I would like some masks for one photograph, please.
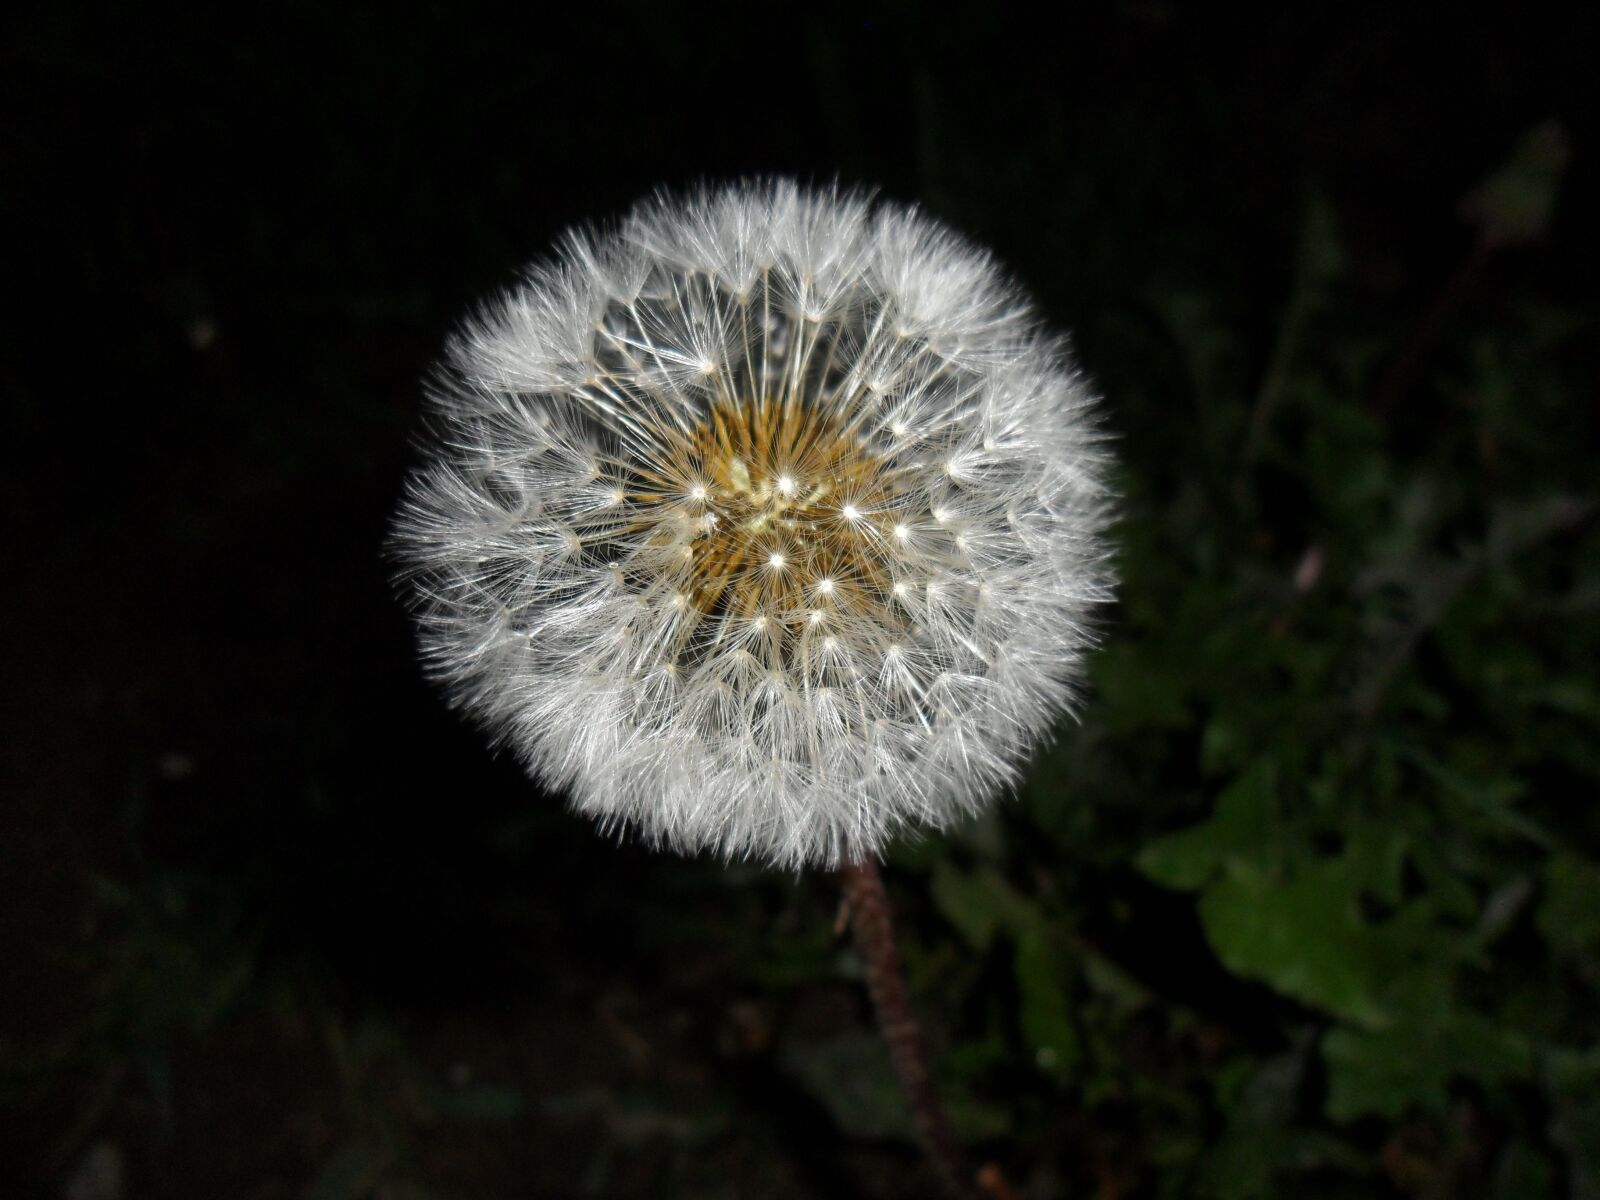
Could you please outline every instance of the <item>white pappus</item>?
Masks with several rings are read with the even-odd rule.
[[[605,829],[630,829],[652,843],[793,867],[877,856],[896,833],[947,825],[997,796],[1074,698],[1096,606],[1109,598],[1107,456],[1091,396],[1065,348],[987,253],[920,213],[856,194],[771,181],[652,199],[607,231],[569,233],[555,257],[480,311],[455,338],[431,392],[436,416],[424,463],[413,474],[393,532],[427,667],[462,707]]]

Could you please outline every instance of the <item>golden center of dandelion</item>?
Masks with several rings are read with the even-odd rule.
[[[702,424],[672,439],[661,479],[649,481],[672,515],[657,530],[656,545],[669,552],[663,565],[681,603],[703,614],[774,625],[774,631],[823,630],[843,616],[869,616],[881,624],[900,625],[894,613],[896,528],[903,529],[895,471],[865,445],[860,430],[831,413],[797,403],[772,401],[716,406]]]

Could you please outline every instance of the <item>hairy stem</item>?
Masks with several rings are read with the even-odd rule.
[[[867,987],[897,1078],[909,1104],[917,1132],[946,1193],[954,1198],[974,1195],[968,1182],[972,1177],[963,1160],[930,1075],[921,1032],[911,1008],[895,941],[890,905],[876,861],[867,859],[844,866],[839,873],[855,942],[864,964]]]

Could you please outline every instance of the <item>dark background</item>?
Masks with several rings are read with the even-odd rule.
[[[459,315],[574,223],[614,217],[653,188],[767,172],[874,185],[990,243],[1074,339],[1120,442],[1122,593],[1085,713],[995,816],[890,859],[912,984],[962,1136],[1027,1196],[1600,1197],[1600,824],[1597,820],[1596,232],[1593,24],[1524,5],[1477,21],[1435,7],[1299,8],[1252,20],[1133,0],[1081,8],[1047,29],[990,4],[942,14],[889,7],[844,20],[804,6],[755,19],[641,3],[507,16],[455,5],[168,11],[64,5],[5,18],[0,209],[11,245],[4,363],[4,743],[0,806],[0,1191],[15,1197],[145,1197],[908,1196],[927,1190],[845,945],[834,939],[832,881],[653,855],[599,838],[460,723],[421,681],[380,550],[417,428],[421,379]]]

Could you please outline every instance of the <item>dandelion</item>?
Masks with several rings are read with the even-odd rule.
[[[1064,347],[988,255],[915,210],[777,181],[648,201],[606,233],[570,233],[557,256],[479,312],[455,339],[433,387],[437,437],[411,483],[395,532],[419,618],[423,659],[457,704],[606,830],[631,831],[654,844],[793,867],[871,861],[899,833],[947,826],[1000,795],[1074,698],[1094,608],[1108,597],[1106,463],[1091,396]]]
[[[967,1172],[935,1092],[901,972],[877,856],[897,833],[946,826],[999,795],[1073,699],[1094,608],[1108,597],[1106,464],[1089,394],[1064,348],[988,255],[919,213],[849,194],[774,181],[647,202],[606,234],[571,233],[557,257],[479,313],[455,340],[434,388],[438,434],[397,518],[396,541],[416,603],[424,661],[453,699],[605,829],[632,830],[654,844],[792,866],[837,867],[875,1011],[921,1137],[947,1194],[968,1195]]]

